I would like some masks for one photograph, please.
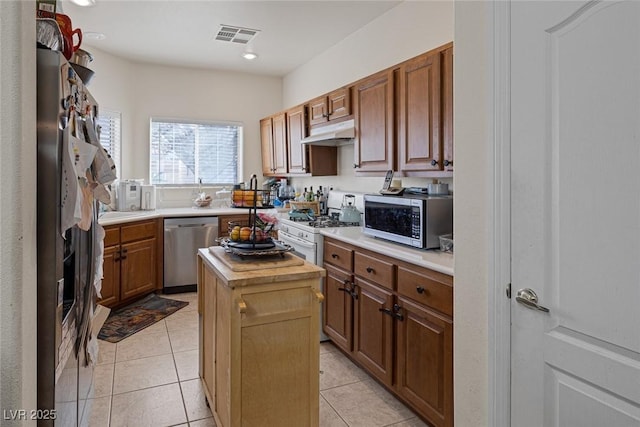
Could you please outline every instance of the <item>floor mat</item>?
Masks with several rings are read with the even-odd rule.
[[[119,309],[112,311],[98,334],[98,338],[109,342],[116,343],[129,336],[134,334],[155,323],[189,304],[188,302],[174,300],[160,297],[154,294],[151,294],[140,300]]]

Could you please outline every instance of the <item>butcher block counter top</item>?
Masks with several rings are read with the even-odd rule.
[[[277,257],[262,258],[258,257],[241,259],[225,252],[223,247],[217,246],[213,247],[200,249],[198,254],[206,265],[215,271],[216,275],[220,277],[226,286],[233,288],[240,286],[247,286],[259,284],[278,283],[284,281],[315,279],[325,276],[325,269],[309,263],[289,253],[285,253],[283,258]]]

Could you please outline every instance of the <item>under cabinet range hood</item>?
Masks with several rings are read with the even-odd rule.
[[[307,145],[338,146],[352,144],[355,137],[355,124],[353,119],[345,121],[314,128],[310,129],[310,136],[302,139],[300,143]]]

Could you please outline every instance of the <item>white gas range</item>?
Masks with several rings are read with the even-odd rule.
[[[363,220],[362,218],[359,224],[351,223],[344,223],[337,220],[345,195],[350,194],[355,195],[355,206],[360,212],[364,212],[363,205],[363,194],[359,193],[339,191],[334,190],[329,193],[327,204],[329,215],[311,220],[293,220],[286,217],[279,219],[278,239],[284,243],[294,248],[294,254],[316,265],[323,266],[323,235],[319,233],[323,229],[339,227],[361,227]],[[321,341],[325,341],[329,338],[322,332],[323,314],[321,309],[320,324],[320,333]],[[324,292],[324,282],[322,286],[321,292]]]

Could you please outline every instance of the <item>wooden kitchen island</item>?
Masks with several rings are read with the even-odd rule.
[[[265,260],[255,258],[243,260],[225,253],[221,246],[198,251],[199,370],[206,396],[218,427],[257,426],[319,426],[319,311],[323,296],[320,290],[321,279],[325,274],[325,270],[287,253],[284,258]]]

